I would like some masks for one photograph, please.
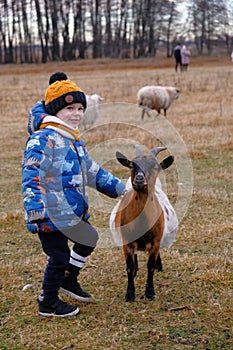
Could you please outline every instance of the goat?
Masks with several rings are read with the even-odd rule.
[[[155,269],[162,272],[162,263],[160,255],[160,244],[162,239],[164,228],[164,214],[161,206],[155,192],[155,182],[159,172],[163,169],[167,169],[174,161],[174,156],[169,156],[160,163],[155,159],[158,153],[166,149],[166,147],[156,147],[146,155],[137,155],[134,159],[130,160],[120,152],[116,152],[116,158],[122,165],[129,168],[131,172],[131,176],[132,188],[125,193],[118,205],[116,211],[112,216],[114,230],[116,230],[121,237],[122,241],[127,270],[128,282],[125,298],[126,302],[133,302],[135,299],[135,290],[134,279],[138,271],[137,250],[148,252],[147,273],[147,277],[145,293],[145,297],[151,300],[155,299],[154,284],[153,279]]]

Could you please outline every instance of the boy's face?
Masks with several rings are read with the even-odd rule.
[[[74,128],[77,128],[79,123],[83,119],[84,115],[84,108],[82,104],[80,103],[74,103],[65,107],[59,111],[57,112],[56,116]]]

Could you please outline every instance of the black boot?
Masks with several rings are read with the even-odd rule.
[[[77,280],[77,277],[79,273],[80,272],[76,270],[76,273],[68,271],[65,272],[65,276],[61,288],[60,286],[59,292],[65,293],[66,294],[79,301],[84,302],[90,302],[92,299],[92,295],[87,292],[83,290]]]
[[[62,301],[57,297],[51,298],[45,297],[41,294],[38,299],[39,309],[39,314],[43,316],[47,316],[52,317],[50,316],[62,317],[73,316],[79,313],[79,308],[75,306],[70,305]]]

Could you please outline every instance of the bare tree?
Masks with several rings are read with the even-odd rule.
[[[4,0],[2,1],[1,2],[1,27],[0,25],[1,31],[2,42],[3,56],[3,62],[6,63],[13,63],[15,62],[14,55],[14,37],[16,32],[15,19],[15,1],[10,1]]]
[[[61,25],[62,45],[62,60],[64,61],[68,61],[74,59],[71,42],[70,41],[70,25],[71,11],[71,7],[72,1],[71,0],[67,0],[59,3],[59,11],[61,18]]]
[[[75,0],[77,1],[73,1],[73,15],[74,19],[73,20],[74,24],[73,27],[72,44],[72,48],[73,56],[76,57],[76,50],[78,50],[78,58],[84,59],[88,57],[87,52],[87,48],[88,48],[86,36],[87,32],[86,22],[87,16],[87,1],[83,1]]]
[[[176,39],[181,35],[182,29],[181,20],[183,15],[185,15],[177,11],[177,6],[178,2],[176,1],[167,1],[163,3],[164,10],[163,8],[165,25],[163,29],[164,34],[166,34],[166,41],[167,57],[171,57],[173,54],[174,43],[178,41],[180,41]]]
[[[58,8],[59,4],[59,2],[55,0],[48,0],[48,4],[49,12],[48,14],[51,18],[51,24],[52,22],[51,31],[51,45],[52,59],[55,61],[59,61],[60,59],[60,50],[59,31],[59,23],[60,21]]]
[[[48,46],[49,38],[49,33],[50,27],[48,17],[48,1],[46,0],[42,0],[45,2],[43,3],[39,0],[35,0],[36,18],[37,22],[38,32],[41,49],[41,55],[42,55],[41,59],[42,63],[46,63],[49,57],[49,50]],[[42,3],[42,8],[44,9],[44,12],[41,11],[41,7],[39,3]]]
[[[113,7],[112,9],[113,3],[113,1],[111,0],[106,0],[106,8],[104,12],[105,22],[105,30],[104,37],[105,41],[104,48],[104,56],[107,57],[111,57],[112,55],[112,50],[113,46],[112,44],[113,40],[112,29],[112,13]]]
[[[159,45],[165,46],[167,56],[171,57],[174,41],[178,39],[185,40],[190,39],[194,41],[199,54],[207,53],[212,54],[215,45],[220,42],[225,44],[228,53],[233,49],[232,19],[233,13],[233,5],[232,0],[191,0],[187,1],[177,0],[49,0],[0,0],[0,63],[27,62],[37,62],[41,60],[44,64],[50,60],[61,60],[65,61],[88,57],[99,58],[105,57],[118,58],[134,57],[135,58],[155,56]],[[180,13],[185,5],[188,11]]]
[[[193,21],[193,32],[194,34],[196,47],[199,54],[203,54],[205,46],[206,47],[207,53],[210,54],[212,53],[214,43],[218,36],[220,29],[224,25],[227,14],[227,10],[225,1],[213,0],[206,1],[202,0],[192,0],[190,6],[190,11],[192,15]]]
[[[130,11],[129,2],[125,0],[122,0],[120,6],[120,17],[118,22],[118,26],[116,26],[116,32],[115,36],[117,39],[117,48],[118,50],[117,57],[122,58],[129,58],[130,56],[130,39],[128,33],[128,25],[130,21],[129,14]]]
[[[102,56],[102,2],[104,1],[98,0],[90,0],[89,3],[89,10],[90,14],[92,31],[93,45],[92,51],[93,53],[93,58],[101,58]]]
[[[225,18],[223,22],[223,26],[220,36],[225,42],[228,54],[230,54],[233,50],[233,5],[232,1],[226,1],[226,4],[227,12],[225,16]]]

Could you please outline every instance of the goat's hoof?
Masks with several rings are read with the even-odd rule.
[[[155,294],[145,294],[145,298],[152,301],[155,300]]]
[[[127,292],[125,297],[125,301],[128,302],[134,302],[135,300],[135,293],[133,292]]]
[[[159,263],[157,266],[156,264],[156,269],[158,272],[162,272],[163,268],[162,270],[162,264],[160,265]]]
[[[154,300],[155,299],[155,295],[154,288],[152,287],[147,287],[145,293],[145,297],[150,300]]]

